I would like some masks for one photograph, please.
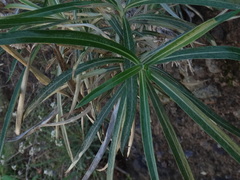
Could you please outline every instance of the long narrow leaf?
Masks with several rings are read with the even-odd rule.
[[[139,14],[137,15],[132,17],[128,20],[132,23],[136,23],[152,25],[160,26],[173,30],[177,31],[182,33],[195,27],[196,25],[193,24],[185,21],[184,20],[175,18],[170,16],[159,14]]]
[[[133,76],[126,81],[126,86],[127,98],[126,107],[127,109],[123,128],[122,132],[121,145],[120,147],[123,154],[124,149],[126,144],[129,139],[129,137],[133,123],[135,117],[136,111],[137,101],[138,89],[137,80],[137,76]],[[135,52],[135,46],[134,42],[131,28],[129,23],[126,17],[123,17],[123,42],[125,46],[126,47],[133,52]],[[124,64],[125,65],[125,69],[132,67],[133,65],[130,61],[126,60]]]
[[[26,5],[18,3],[11,3],[13,4],[9,4],[4,8],[10,8],[8,9],[12,8],[15,9],[28,10],[32,10],[30,11],[35,10],[37,9],[34,7],[33,7]]]
[[[67,173],[75,166],[82,156],[87,150],[90,146],[92,142],[96,136],[98,130],[101,126],[105,118],[110,112],[111,111],[113,106],[122,94],[123,91],[125,87],[124,88],[124,83],[116,92],[111,99],[106,102],[106,104],[102,109],[97,118],[95,122],[91,127],[88,132],[82,144],[80,149],[77,154],[74,158],[73,162],[70,166],[66,172]]]
[[[115,0],[105,0],[108,2],[114,5],[115,6],[117,6],[117,4]]]
[[[127,19],[125,17],[122,19],[123,23],[123,33],[124,31],[123,36],[124,46],[126,47],[133,52],[135,51],[135,47],[133,37],[131,28],[129,23]]]
[[[69,140],[69,138],[66,127],[65,125],[62,125],[60,126],[62,135],[66,150],[70,159],[71,159],[72,162],[73,160],[73,156],[70,143]],[[57,122],[60,122],[65,120],[62,118],[63,114],[63,110],[62,95],[59,93],[57,93],[57,102],[58,116],[55,118],[57,118]],[[60,66],[58,66],[57,71],[58,74],[62,74],[60,73],[62,72]],[[56,137],[59,137],[57,136],[58,132],[58,128],[56,126]]]
[[[166,11],[172,16],[179,19],[181,18],[172,10],[168,4],[164,3],[160,3],[160,4],[164,9]]]
[[[139,78],[140,86],[140,113],[141,131],[142,135],[143,147],[147,163],[147,164],[151,179],[157,180],[159,179],[158,174],[156,162],[154,152],[153,146],[153,142],[151,128],[150,112],[148,100],[148,94],[147,90],[146,79],[145,75],[143,71],[141,71],[140,74]]]
[[[126,90],[125,92],[121,98],[118,112],[115,126],[114,128],[112,140],[109,154],[108,159],[107,179],[108,180],[112,180],[113,178],[115,164],[115,160],[118,149],[118,145],[121,138],[121,134],[122,126],[123,125],[126,114]]]
[[[179,142],[173,127],[170,122],[168,116],[165,111],[163,106],[158,96],[153,87],[149,84],[148,85],[148,91],[151,98],[152,103],[163,130],[164,134],[171,149],[175,158],[180,171],[184,179],[194,179],[189,165],[187,161],[183,150],[180,143]]]
[[[236,47],[226,46],[209,46],[205,47],[191,48],[180,50],[160,60],[156,62],[156,64],[182,60],[191,59],[228,59],[240,61],[240,48]]]
[[[121,25],[120,25],[118,20],[117,17],[112,15],[110,18],[108,14],[107,16],[104,17],[108,20],[108,22],[118,35],[118,36],[122,38],[123,36],[122,29]]]
[[[120,147],[123,154],[124,149],[126,144],[129,139],[131,130],[135,117],[136,113],[137,101],[138,90],[137,77],[135,76],[133,77],[131,77],[126,83],[127,100],[127,104],[126,106],[127,110],[126,115],[126,119],[124,122],[123,130],[122,131],[121,145]]]
[[[1,48],[0,49],[0,55],[2,55],[5,51]]]
[[[68,11],[76,10],[80,8],[90,8],[93,6],[98,6],[98,7],[106,5],[107,4],[100,1],[79,1],[81,2],[76,2],[64,3],[55,5],[42,8],[32,11],[22,13],[17,15],[4,17],[5,18],[11,18],[28,17],[44,17],[59,13],[65,12]]]
[[[0,19],[0,29],[9,28],[11,28],[17,26],[26,26],[40,24],[44,24],[56,22],[61,23],[65,21],[65,20],[54,19],[52,18],[35,17],[34,17],[30,17],[32,18],[22,18],[6,19]]]
[[[196,40],[202,36],[210,30],[219,24],[230,18],[240,12],[240,10],[236,11],[234,11],[218,16],[215,18],[209,20],[199,25],[193,29],[171,42],[161,49],[153,54],[153,55],[143,60],[145,64],[149,64],[148,65],[156,63],[156,62],[165,57],[169,55],[183,47],[191,43]]]
[[[104,38],[100,36],[84,32],[59,30],[29,30],[27,31],[21,31],[5,33],[1,33],[0,36],[0,45],[7,45],[21,43],[53,43],[60,44],[88,46],[93,47],[100,48],[116,53],[125,57],[132,61],[134,63],[138,63],[139,61],[137,57],[127,49],[119,44],[111,40]]]
[[[213,6],[212,7],[231,9],[240,9],[240,2],[237,0],[160,0],[135,0],[128,4],[128,5],[126,8],[127,11],[130,7],[131,8],[138,6],[150,4],[168,3],[188,4],[191,5]]]
[[[20,0],[20,2],[26,5],[36,8],[41,8],[41,7],[28,0]]]
[[[24,71],[23,71],[14,89],[14,91],[9,104],[6,115],[5,114],[3,125],[1,132],[0,141],[0,157],[2,154],[3,149],[6,136],[7,131],[10,121],[12,117],[12,112],[13,114],[14,108],[16,103],[21,89],[21,85],[24,73]]]
[[[14,59],[11,64],[11,66],[8,78],[7,82],[11,79],[15,71],[16,66],[18,62],[16,59]]]
[[[236,161],[240,163],[240,147],[225,133],[214,123],[212,119],[207,116],[194,102],[183,93],[179,89],[176,85],[168,81],[163,74],[159,74],[154,71],[152,71],[151,80],[152,80],[170,97],[198,124],[202,129],[218,143],[220,144],[222,148],[226,150],[226,152],[233,157]]]
[[[85,174],[82,180],[86,180],[90,177],[92,173],[96,168],[101,159],[105,152],[107,148],[109,143],[111,140],[112,135],[115,125],[117,117],[118,111],[119,113],[119,108],[120,100],[118,100],[118,102],[114,108],[113,112],[112,113],[111,117],[107,130],[105,138],[101,145],[101,146],[98,151],[88,170]]]

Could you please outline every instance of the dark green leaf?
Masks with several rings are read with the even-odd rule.
[[[44,24],[56,22],[61,23],[65,21],[63,20],[48,18],[36,17],[32,17],[30,18],[21,18],[5,19],[0,19],[0,29],[9,28],[11,28],[17,26],[25,26],[40,24]]]
[[[14,91],[9,104],[6,115],[5,115],[2,129],[0,139],[0,157],[1,157],[4,144],[6,136],[7,131],[10,121],[11,120],[14,109],[16,103],[21,89],[21,85],[24,73],[24,71],[23,71],[14,89]]]
[[[84,32],[73,31],[53,30],[47,31],[49,30],[30,30],[28,31],[21,31],[5,33],[1,33],[0,36],[0,45],[7,45],[21,43],[55,43],[57,44],[76,45],[88,46],[93,47],[100,48],[116,53],[125,57],[132,61],[132,62],[137,63],[139,62],[138,58],[131,52],[127,49],[119,44],[113,41],[100,36]]]
[[[130,18],[130,22],[133,23],[138,23],[152,25],[160,26],[166,28],[183,33],[184,32],[189,30],[195,27],[195,25],[193,24],[180,19],[175,18],[170,16],[159,14],[140,14]]]
[[[156,64],[182,60],[191,59],[228,59],[240,61],[240,48],[236,47],[226,46],[209,46],[205,47],[191,48],[180,50],[156,62]]]
[[[160,3],[160,4],[164,9],[166,11],[173,17],[180,19],[180,18],[176,13],[175,11],[174,13],[174,9],[173,11],[170,6],[168,4],[164,3]]]
[[[121,145],[120,147],[123,154],[124,150],[126,144],[129,139],[131,130],[135,117],[136,113],[137,101],[138,90],[137,77],[135,76],[127,80],[126,84],[126,88],[125,90],[127,93],[127,102],[126,107],[127,109],[126,114],[126,118],[124,122],[123,130],[122,131]]]
[[[139,79],[140,87],[140,91],[139,95],[140,99],[140,118],[141,128],[143,147],[144,151],[147,163],[147,164],[151,179],[157,180],[159,179],[157,167],[154,153],[153,144],[152,134],[151,129],[151,125],[150,112],[149,108],[148,95],[146,81],[145,72],[141,71],[140,74]]]
[[[172,126],[169,119],[159,98],[153,87],[149,84],[148,85],[148,91],[151,98],[152,103],[163,130],[164,134],[171,149],[175,158],[180,171],[184,179],[194,179],[191,170],[187,161],[184,153],[180,143],[179,142],[173,127]]]
[[[4,17],[5,18],[11,18],[28,17],[44,17],[59,13],[62,13],[68,11],[77,10],[80,8],[90,8],[94,6],[98,6],[99,7],[104,6],[107,4],[100,1],[78,1],[80,2],[76,2],[64,3],[55,5],[42,8],[35,10],[22,13],[17,15]]]
[[[191,5],[196,5],[209,6],[226,9],[240,9],[240,2],[237,0],[160,0],[134,0],[125,8],[127,9],[132,8],[138,6],[150,4],[168,3],[186,4]]]
[[[132,34],[132,31],[130,25],[128,21],[124,16],[123,18],[123,36],[124,46],[126,47],[133,52],[135,51],[135,46]]]
[[[118,20],[116,16],[112,15],[110,18],[110,19],[107,19],[109,17],[107,15],[106,19],[109,21],[108,22],[118,35],[121,39],[123,37],[123,33],[122,30],[123,32],[121,25],[120,25]]]
[[[126,90],[122,96],[121,97],[118,112],[116,120],[116,122],[113,133],[111,145],[109,154],[108,159],[107,179],[108,180],[112,180],[113,178],[115,164],[115,160],[118,149],[118,147],[122,132],[122,126],[126,117]]]
[[[0,55],[2,55],[5,51],[1,48],[0,49]]]
[[[124,122],[123,130],[122,131],[121,145],[120,147],[123,154],[124,149],[126,144],[129,139],[131,130],[135,116],[137,103],[138,88],[137,81],[137,76],[134,76],[130,78],[126,81],[126,84],[127,100],[126,105],[127,111],[126,118]],[[126,47],[133,52],[135,52],[135,44],[133,38],[132,31],[129,23],[127,19],[128,18],[123,17],[123,21],[122,19],[123,25],[123,42],[125,47]],[[130,61],[126,60],[124,64],[125,68],[126,69],[133,66],[133,65]]]
[[[15,58],[11,64],[10,72],[8,78],[7,83],[11,78],[12,76],[15,71],[16,66],[18,62]]]

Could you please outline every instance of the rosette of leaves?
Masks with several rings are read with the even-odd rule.
[[[33,43],[44,44],[55,44],[64,48],[74,48],[78,53],[77,60],[73,66],[63,69],[64,65],[59,65],[62,71],[56,78],[47,81],[44,76],[32,66],[28,67],[41,82],[46,85],[25,109],[23,117],[25,118],[41,103],[52,95],[64,89],[70,88],[73,95],[67,97],[77,99],[75,109],[83,109],[90,103],[96,110],[94,121],[83,142],[79,143],[79,152],[75,154],[67,173],[73,168],[88,149],[97,135],[109,114],[112,115],[105,134],[103,142],[95,158],[83,178],[88,179],[97,166],[108,146],[109,150],[107,173],[107,179],[113,179],[116,152],[125,150],[130,137],[137,111],[140,111],[140,122],[143,147],[148,168],[151,179],[159,179],[157,166],[154,153],[151,126],[150,105],[154,108],[167,141],[182,175],[184,179],[194,179],[192,172],[179,141],[160,100],[159,94],[163,94],[169,97],[183,110],[236,161],[240,163],[240,148],[222,129],[226,130],[238,137],[240,133],[239,129],[228,122],[215,113],[208,107],[195,97],[183,85],[162,69],[158,68],[159,64],[189,59],[221,59],[240,60],[240,48],[228,46],[213,46],[186,48],[186,46],[203,36],[209,31],[223,22],[235,17],[240,11],[240,2],[232,0],[161,0],[129,0],[124,2],[117,0],[95,1],[79,1],[64,3],[56,1],[46,1],[42,4],[37,5],[25,0],[20,4],[9,4],[9,8],[27,9],[27,11],[17,14],[0,18],[0,28],[6,31],[0,34],[0,44],[3,49],[14,54],[8,45]],[[161,3],[173,3],[194,5],[211,6],[217,8],[231,9],[197,26],[186,22],[180,19],[151,11],[152,6]],[[166,43],[153,46],[144,44],[147,48],[143,51],[139,48],[140,38],[161,36],[160,33],[148,27],[159,27],[159,25],[180,34]],[[6,133],[14,106],[19,94],[20,85],[12,97],[1,134],[0,143],[2,152]],[[103,75],[102,81],[98,81],[97,86],[92,87],[80,86],[86,78]],[[84,91],[81,97],[76,95],[79,85]],[[81,80],[77,81],[78,74]]]

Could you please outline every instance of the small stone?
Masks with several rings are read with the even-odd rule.
[[[206,174],[208,173],[204,171],[203,170],[200,174],[204,176],[208,175]]]
[[[15,171],[17,169],[17,165],[12,165],[11,168]]]
[[[233,114],[236,118],[240,118],[240,110],[236,110],[238,111],[234,111]]]
[[[194,151],[187,150],[185,151],[184,152],[184,153],[187,158],[192,157],[194,153],[192,152]]]
[[[218,90],[216,86],[210,85],[209,86],[195,90],[194,92],[193,90],[193,93],[196,97],[201,99],[205,99],[213,97],[217,97],[221,96],[221,94],[219,90]]]
[[[206,60],[206,65],[209,71],[210,72],[214,74],[222,72],[221,71],[221,69],[217,66],[216,61],[212,60]]]

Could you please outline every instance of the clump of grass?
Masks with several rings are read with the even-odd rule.
[[[240,60],[240,49],[236,47],[218,46],[206,46],[189,48],[189,44],[193,43],[212,29],[223,22],[237,17],[240,7],[238,2],[220,0],[215,2],[205,0],[201,1],[167,1],[171,3],[202,5],[232,9],[230,12],[223,11],[220,15],[197,26],[174,16],[170,10],[172,17],[163,13],[169,7],[163,3],[164,10],[156,13],[154,5],[160,3],[155,0],[128,1],[124,2],[111,0],[103,1],[80,1],[64,3],[57,1],[47,1],[37,4],[25,0],[20,4],[10,4],[6,7],[28,10],[15,15],[0,18],[0,28],[5,29],[5,33],[0,34],[0,44],[2,49],[14,57],[17,61],[25,66],[14,91],[6,114],[0,140],[0,149],[2,153],[7,131],[16,103],[17,107],[16,127],[15,132],[17,137],[11,140],[19,140],[46,126],[55,126],[56,137],[61,137],[70,162],[68,168],[62,166],[69,177],[73,169],[78,169],[78,163],[82,161],[97,138],[101,143],[92,162],[84,175],[79,170],[77,175],[83,179],[88,179],[97,167],[104,154],[108,150],[106,178],[113,179],[114,174],[115,158],[118,151],[129,154],[134,136],[136,113],[140,111],[140,119],[143,147],[149,172],[151,179],[159,179],[153,147],[151,127],[150,107],[153,107],[168,143],[182,175],[184,179],[194,179],[192,172],[179,141],[159,98],[159,94],[168,96],[194,120],[201,128],[219,144],[238,162],[240,162],[240,148],[222,129],[226,130],[239,137],[239,129],[220,117],[194,96],[180,83],[158,66],[162,64],[190,59],[225,59]],[[23,133],[23,124],[41,105],[46,100],[57,103],[55,107],[47,108],[49,115],[42,119]],[[27,89],[27,82],[29,82],[29,73],[33,74],[38,81],[44,86],[30,103],[26,103]],[[52,58],[47,58],[48,63],[42,63],[43,67],[37,67],[35,63],[39,53],[44,48],[43,44],[47,44],[53,54]],[[42,69],[47,69],[56,76],[46,76]],[[24,55],[14,48],[25,48],[28,52]],[[27,47],[11,46],[14,44],[31,44]],[[76,132],[71,130],[71,125],[78,128]],[[165,33],[164,29],[168,31],[172,33]],[[79,131],[82,138],[78,138]]]

